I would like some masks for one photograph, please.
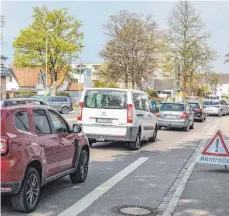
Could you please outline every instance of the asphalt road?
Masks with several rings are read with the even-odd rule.
[[[139,205],[157,209],[163,199],[185,164],[199,143],[206,133],[218,119],[218,117],[208,117],[205,123],[196,122],[195,129],[188,132],[177,130],[163,130],[159,131],[157,141],[154,143],[145,142],[139,151],[130,151],[126,145],[119,143],[98,143],[93,145],[91,149],[91,156],[88,177],[84,184],[72,185],[68,176],[48,184],[42,188],[40,201],[35,212],[26,215],[41,216],[55,216],[61,214],[61,216],[74,216],[78,215],[83,216],[118,216],[112,210],[114,207],[124,205]],[[11,207],[9,197],[2,197],[2,201],[1,212],[3,216],[23,215],[19,213],[15,213]],[[76,112],[65,115],[70,124],[76,123]]]

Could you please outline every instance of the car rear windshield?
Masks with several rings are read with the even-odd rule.
[[[180,111],[184,111],[184,106],[183,104],[173,103],[162,103],[160,107],[160,111],[175,111],[179,112]]]
[[[200,109],[200,105],[197,103],[189,103],[191,109]]]
[[[219,102],[217,101],[204,101],[203,104],[206,105],[219,105]]]
[[[127,93],[123,91],[102,90],[90,90],[86,92],[86,93],[84,101],[84,107],[89,108],[112,109],[126,109],[127,107]]]

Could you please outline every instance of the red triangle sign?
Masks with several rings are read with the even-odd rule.
[[[212,138],[210,142],[205,148],[202,153],[202,155],[217,156],[222,156],[229,157],[229,152],[228,148],[225,143],[224,139],[221,132],[219,131],[218,131],[213,138]]]

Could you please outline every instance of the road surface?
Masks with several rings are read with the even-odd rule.
[[[139,151],[132,151],[128,149],[128,146],[120,143],[97,143],[92,146],[88,178],[83,184],[73,185],[68,176],[50,183],[42,188],[40,201],[36,209],[33,213],[26,215],[41,216],[77,216],[115,216],[120,215],[114,212],[114,208],[118,206],[127,205],[145,206],[157,210],[157,215],[161,215],[168,207],[173,195],[177,190],[189,167],[191,158],[195,156],[195,151],[198,145],[206,144],[207,140],[214,131],[222,123],[229,122],[229,117],[224,117],[220,118],[216,117],[208,117],[205,123],[199,122],[195,123],[195,129],[189,132],[185,132],[180,130],[161,130],[155,143],[145,142]],[[7,216],[22,215],[22,214],[14,212],[10,204],[9,197],[2,197],[2,215]],[[76,123],[76,113],[71,113],[65,116],[70,124]],[[198,177],[198,172],[205,168],[197,166],[191,178],[192,183]],[[194,185],[188,183],[189,190],[183,193],[181,199],[185,200],[189,196],[189,192]],[[188,209],[181,209],[180,204],[176,208],[177,216],[184,216],[189,214],[181,214]],[[134,216],[138,209],[132,209]],[[229,186],[227,183],[227,192]]]

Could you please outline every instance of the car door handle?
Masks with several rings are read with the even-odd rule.
[[[142,114],[137,114],[138,117],[139,115],[139,117],[144,115]]]

